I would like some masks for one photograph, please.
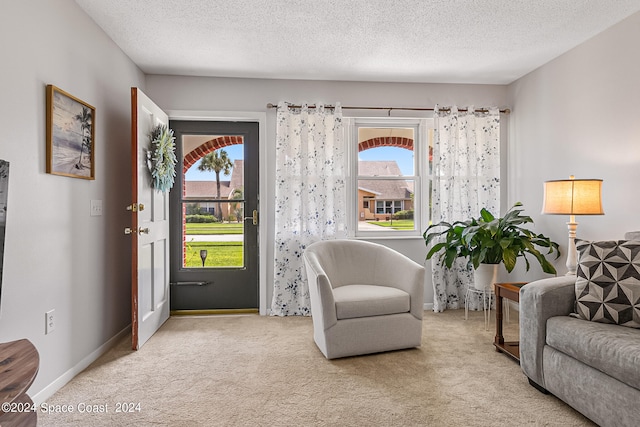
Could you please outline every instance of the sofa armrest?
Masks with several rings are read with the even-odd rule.
[[[519,297],[520,301],[520,366],[528,378],[545,389],[544,372],[542,358],[544,347],[546,343],[546,329],[547,321],[550,317],[568,315],[574,311],[575,299],[575,286],[576,276],[562,276],[531,282],[521,288]]]

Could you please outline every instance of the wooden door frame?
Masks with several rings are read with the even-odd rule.
[[[243,112],[209,111],[171,110],[166,110],[170,120],[201,121],[222,121],[227,122],[231,121],[252,122],[257,122],[259,127],[258,135],[259,153],[259,217],[260,219],[258,227],[259,251],[259,267],[258,271],[259,279],[259,313],[266,316],[268,307],[267,294],[267,254],[268,240],[266,223],[267,215],[267,202],[271,197],[268,193],[267,179],[268,175],[266,134],[266,113],[262,112]]]

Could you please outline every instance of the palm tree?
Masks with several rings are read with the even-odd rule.
[[[91,146],[91,122],[92,116],[89,108],[82,106],[82,113],[77,114],[74,119],[79,121],[81,129],[82,137],[82,142],[80,154],[79,159],[75,166],[77,170],[82,168],[81,162],[84,149],[86,146],[88,154],[90,154]],[[88,131],[88,134],[85,132]]]
[[[235,216],[238,223],[242,222],[243,213],[243,209],[244,203],[234,202],[230,202],[230,209]],[[240,200],[244,198],[244,191],[243,187],[234,189],[232,193],[231,200]],[[230,214],[231,217],[231,211]]]
[[[197,169],[201,171],[213,171],[216,175],[216,181],[218,205],[218,218],[222,223],[222,213],[220,199],[221,198],[220,191],[220,172],[224,172],[225,175],[229,175],[233,166],[232,162],[225,150],[221,149],[205,155],[202,159]]]

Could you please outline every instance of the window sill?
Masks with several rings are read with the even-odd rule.
[[[419,240],[423,241],[425,239],[420,235],[399,235],[397,236],[386,234],[382,235],[359,235],[351,237],[357,240]]]

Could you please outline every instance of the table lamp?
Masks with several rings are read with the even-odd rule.
[[[567,224],[569,233],[569,241],[567,259],[566,265],[568,270],[567,275],[575,275],[577,268],[577,252],[575,243],[576,231],[578,223],[575,220],[575,215],[603,215],[601,195],[602,179],[574,179],[573,175],[567,180],[553,180],[544,182],[544,196],[542,214],[571,215]]]

